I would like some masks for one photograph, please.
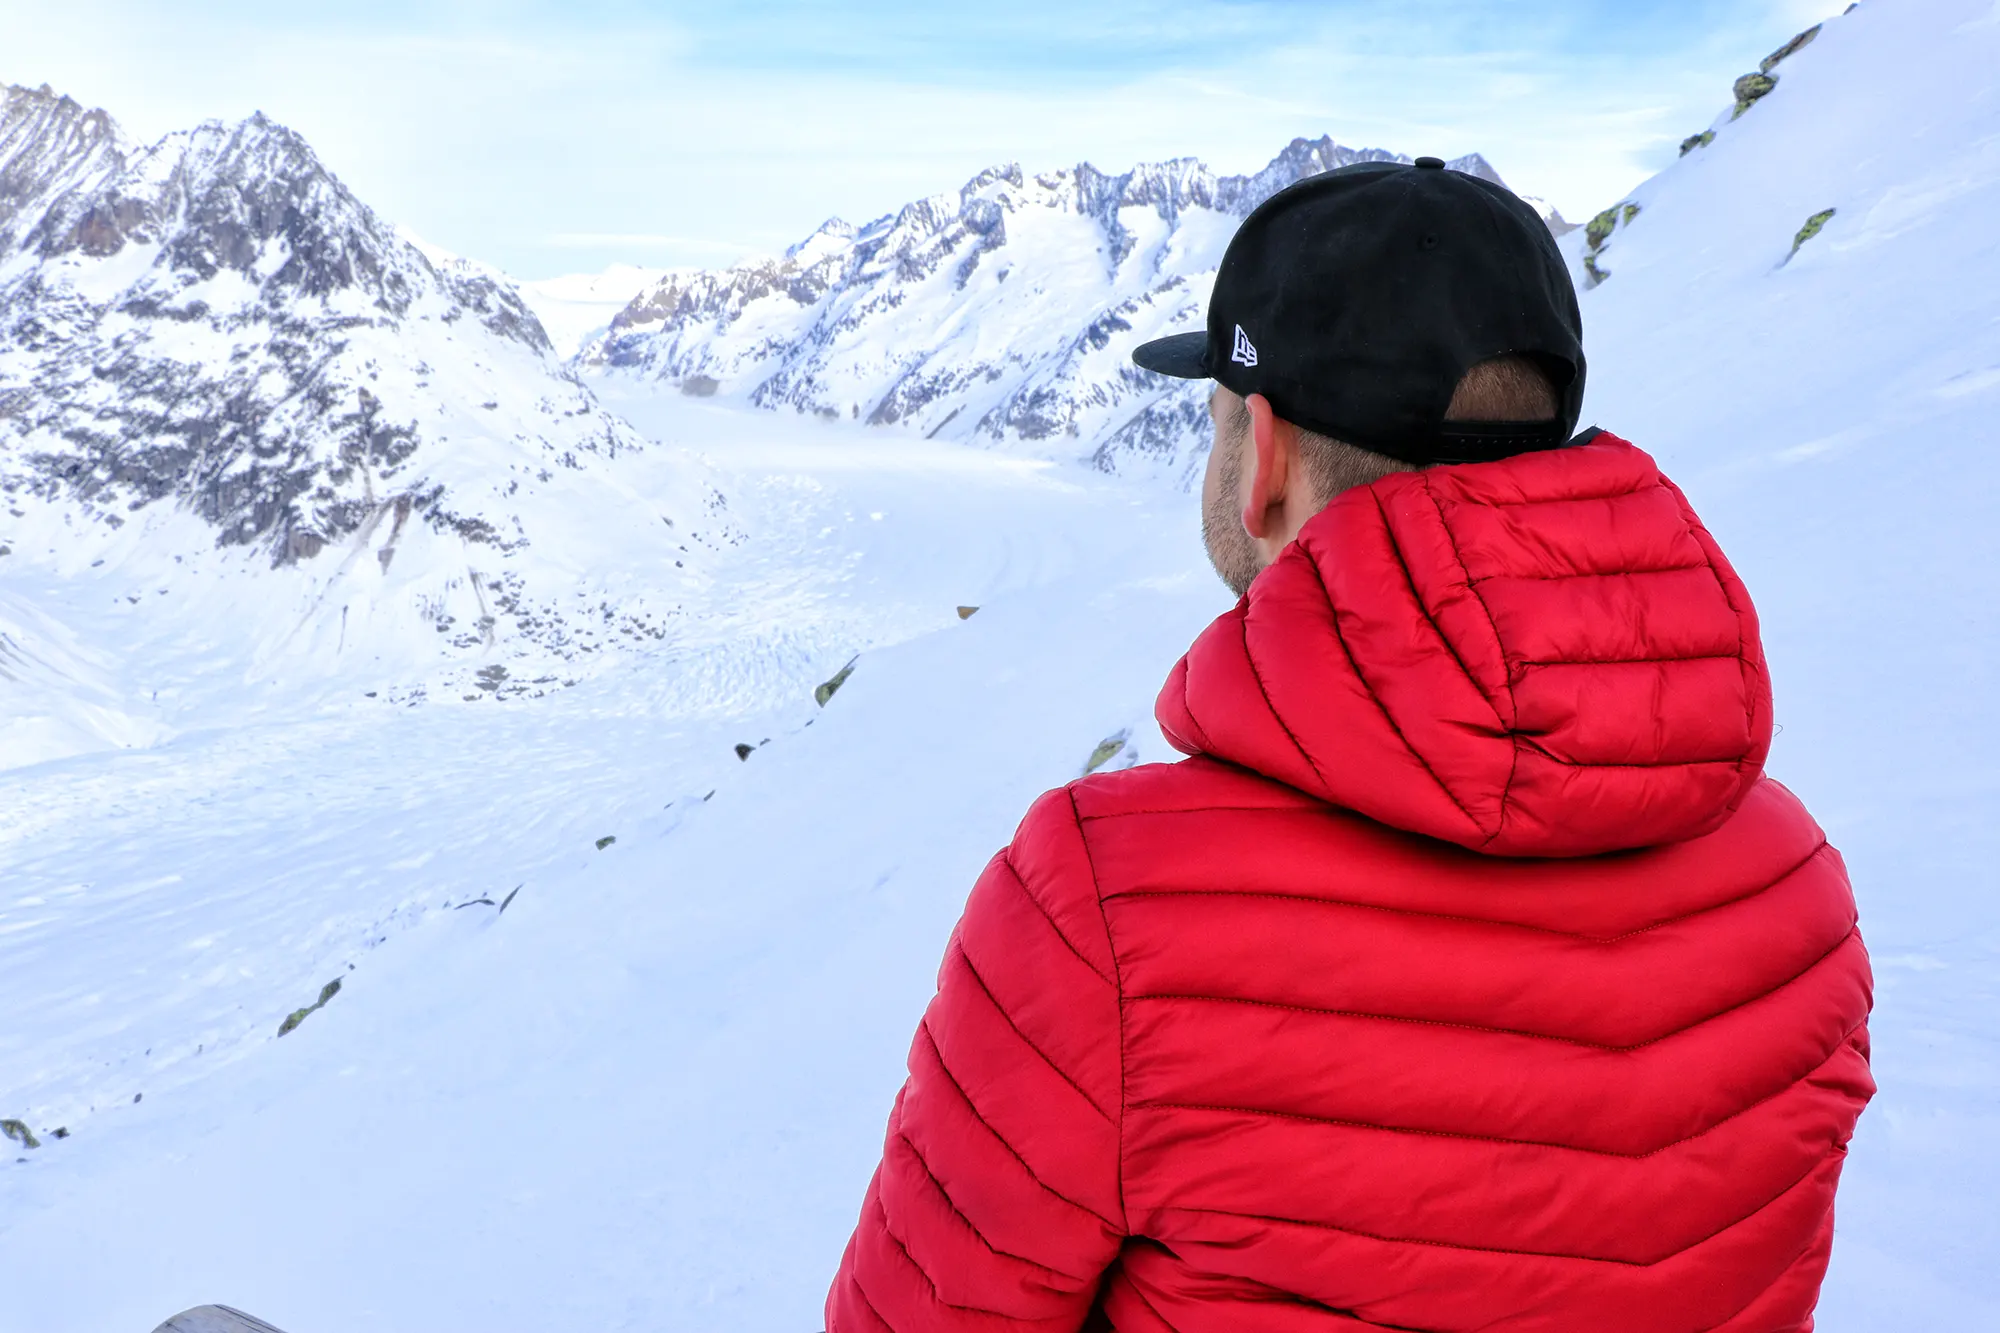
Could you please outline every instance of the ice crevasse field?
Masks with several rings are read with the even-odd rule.
[[[105,698],[177,687],[193,702],[126,744],[0,771],[0,1113],[71,1131],[0,1159],[0,1332],[143,1331],[182,1307],[223,1300],[297,1333],[458,1329],[815,1330],[946,935],[978,870],[1037,792],[1075,777],[1112,740],[1111,765],[1172,759],[1151,721],[1151,697],[1185,643],[1228,602],[1200,555],[1195,500],[1172,489],[866,427],[743,410],[605,380],[599,397],[650,437],[708,457],[749,540],[717,554],[681,635],[545,698],[397,703],[319,675],[308,696],[215,689],[240,649],[226,606],[135,656],[102,609],[150,580],[143,548],[80,569],[13,562],[0,576],[0,609],[48,621]],[[1564,240],[1605,279],[1582,294],[1592,378],[1586,418],[1653,450],[1711,525],[1759,601],[1778,692],[1773,774],[1801,793],[1849,859],[1877,969],[1876,1099],[1852,1148],[1821,1329],[2000,1328],[2000,671],[2000,454],[2000,4],[1873,2],[1833,22],[1784,69],[1782,87],[1631,195],[1610,227]],[[279,1023],[341,985],[281,1039]],[[812,692],[853,662],[823,706]]]

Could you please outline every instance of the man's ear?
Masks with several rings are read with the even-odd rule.
[[[1290,423],[1277,418],[1268,400],[1262,394],[1251,394],[1244,400],[1250,416],[1249,457],[1245,460],[1242,517],[1245,529],[1253,538],[1270,539],[1285,525],[1287,498],[1296,474],[1295,461],[1296,443]]]

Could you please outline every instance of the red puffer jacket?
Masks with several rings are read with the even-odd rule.
[[[1867,1063],[1868,967],[1842,862],[1796,799],[1760,774],[1770,735],[1769,688],[1752,606],[1734,573],[1677,490],[1631,444],[1603,434],[1574,449],[1393,477],[1335,500],[1188,653],[1160,695],[1159,720],[1189,761],[1085,779],[1040,800],[973,890],[914,1046],[880,1166],[826,1305],[830,1333],[936,1330],[1588,1330],[1592,1333],[1807,1330],[1830,1250],[1836,1182],[1854,1124],[1873,1089]]]

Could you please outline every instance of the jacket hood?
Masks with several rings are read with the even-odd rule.
[[[1740,580],[1677,488],[1631,443],[1601,432],[1588,444],[1485,463],[1398,474],[1342,495],[1312,519],[1234,608],[1208,627],[1173,671],[1156,705],[1162,731],[1183,753],[1216,756],[1388,825],[1498,856],[1582,856],[1684,840],[1718,829],[1760,777],[1771,737],[1771,696],[1755,611]]]

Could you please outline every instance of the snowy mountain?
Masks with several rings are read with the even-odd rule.
[[[540,324],[505,279],[474,264],[423,251],[354,197],[294,133],[258,114],[233,126],[211,122],[142,147],[128,141],[109,116],[49,91],[8,86],[0,94],[0,494],[0,558],[66,567],[138,560],[149,567],[140,601],[168,595],[181,633],[202,596],[213,593],[235,636],[308,659],[357,653],[385,662],[385,686],[454,662],[459,676],[527,652],[548,684],[602,641],[658,634],[697,553],[731,539],[718,496],[692,460],[667,468],[559,362]],[[579,569],[578,531],[656,572],[646,609],[636,590],[612,596]],[[57,645],[0,602],[0,630],[23,678],[70,679]]]
[[[671,382],[690,395],[718,394],[761,407],[878,424],[899,423],[932,437],[989,445],[1005,442],[1039,456],[1084,456],[1106,471],[1160,471],[1184,481],[1206,446],[1205,389],[1140,371],[1128,362],[1137,342],[1199,325],[1214,272],[1237,224],[1257,204],[1298,179],[1355,162],[1410,160],[1378,149],[1354,150],[1324,139],[1294,141],[1259,173],[1220,177],[1194,158],[1147,164],[1110,176],[1087,164],[1030,177],[1016,164],[985,170],[952,194],[933,195],[859,228],[833,218],[780,257],[716,271],[675,270],[641,293],[580,353],[579,364],[590,373]],[[1474,154],[1448,165],[1499,182],[1499,175]],[[1567,230],[1559,215],[1545,209],[1554,230]]]

